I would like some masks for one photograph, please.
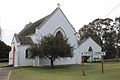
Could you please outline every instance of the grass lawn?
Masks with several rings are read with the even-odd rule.
[[[69,65],[67,66],[60,66],[53,69],[52,69],[48,67],[44,67],[36,68],[32,67],[24,68],[14,69],[11,74],[11,79],[9,80],[82,80],[82,76],[81,67],[80,65]],[[84,80],[120,80],[120,62],[117,62],[113,63],[109,62],[104,64],[104,69],[105,73],[103,75],[101,72],[101,63],[91,63],[85,64],[85,75]]]
[[[0,68],[8,65],[8,63],[6,62],[0,62]]]

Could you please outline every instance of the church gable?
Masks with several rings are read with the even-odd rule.
[[[81,40],[80,42],[79,40],[79,46],[84,45],[86,42],[95,44],[96,46],[101,47],[100,44],[97,43],[93,38],[89,37],[89,38]]]
[[[61,10],[58,6],[54,12],[53,12],[51,17],[48,21],[48,22],[51,21],[50,23],[53,23],[53,21],[56,25],[57,26],[63,29],[64,26],[64,30],[66,27],[66,29],[70,28],[71,29],[75,32],[77,32],[75,30],[65,15],[62,10]],[[53,24],[53,26],[54,26],[54,25]]]
[[[64,14],[60,8],[61,7],[57,7],[53,12],[52,14],[51,12],[51,16],[45,21],[41,24],[40,24],[38,28],[36,28],[37,41],[41,40],[42,37],[47,35],[52,34],[56,36],[57,33],[60,33],[63,37],[64,38],[69,39],[69,43],[76,48],[78,48],[77,36],[75,35],[76,33],[75,29],[74,29]]]
[[[25,28],[19,32],[20,33],[14,35],[14,39],[16,40],[16,43],[23,44],[28,44],[28,45],[33,43],[34,42],[35,42],[41,38],[38,37],[45,36],[51,34],[55,35],[56,36],[59,32],[63,38],[69,38],[71,42],[72,43],[76,45],[77,45],[77,40],[75,39],[77,39],[76,35],[73,35],[77,32],[75,30],[70,23],[60,8],[61,7],[57,7],[52,13],[33,23],[31,22],[25,26]]]
[[[48,15],[47,19],[42,22],[39,26],[38,29],[41,28],[50,21],[55,21],[53,22],[59,21],[59,23],[62,22],[69,24],[74,31],[76,32],[74,28],[73,28],[71,24],[63,12],[60,8],[61,7],[57,7],[50,15]]]
[[[101,51],[101,46],[98,45],[100,44],[98,44],[90,37],[86,39],[81,41],[81,43],[79,45],[79,50],[81,50],[81,52],[90,51],[97,51],[97,52]]]
[[[37,29],[38,30],[39,29],[43,30],[40,28],[44,28],[47,32],[48,34],[48,32],[52,34],[54,34],[55,33],[55,29],[58,30],[56,29],[60,27],[65,34],[65,30],[66,31],[70,29],[72,30],[68,32],[75,34],[73,33],[76,33],[75,29],[74,29],[64,14],[60,8],[61,7],[57,7],[52,13],[48,15],[37,21],[33,23],[31,22],[25,26],[26,27],[22,30],[20,30],[22,31],[18,33],[18,36],[27,36],[33,34],[35,35],[37,33],[36,30]],[[48,29],[53,29],[54,31],[51,32],[50,30],[46,30]],[[47,35],[45,31],[43,29],[44,33],[45,34]],[[46,25],[48,26],[50,27],[46,27]],[[65,35],[64,36],[65,38]]]
[[[50,34],[48,33],[55,35],[57,31],[60,31],[63,35],[63,37],[67,37],[67,39],[69,35],[70,37],[72,33],[72,35],[76,33],[75,29],[74,29],[66,17],[62,11],[58,6],[53,12],[52,14],[51,12],[51,15],[48,20],[47,18],[47,21],[46,21],[40,25],[39,26],[37,29],[37,34],[41,34],[43,36]]]

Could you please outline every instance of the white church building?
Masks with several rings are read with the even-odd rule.
[[[61,11],[60,7],[57,7],[52,13],[37,21],[33,23],[30,23],[25,26],[23,30],[22,30],[17,34],[15,33],[12,40],[11,46],[12,48],[9,54],[9,65],[14,65],[14,67],[25,66],[43,66],[50,65],[50,61],[48,60],[41,59],[38,57],[34,58],[36,59],[31,59],[27,57],[26,49],[30,47],[32,43],[38,43],[42,38],[42,36],[45,36],[50,34],[57,35],[55,34],[60,33],[62,34],[64,38],[68,38],[70,40],[68,40],[72,47],[73,45],[74,47],[74,56],[71,58],[57,60],[57,58],[54,62],[55,65],[59,65],[76,64],[80,64],[81,62],[81,53],[86,52],[88,51],[90,47],[96,52],[101,52],[101,47],[91,38],[89,38],[81,44],[79,46],[78,42],[78,38],[75,30],[69,21],[66,17],[62,10]]]

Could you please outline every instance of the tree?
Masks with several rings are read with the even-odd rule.
[[[73,53],[74,47],[72,46],[70,46],[69,42],[68,44],[68,39],[64,39],[60,37],[56,37],[50,34],[51,35],[45,36],[43,37],[39,43],[40,44],[35,44],[29,49],[30,51],[31,58],[36,58],[34,57],[39,56],[39,58],[44,59],[42,58],[47,59],[49,59],[51,63],[51,66],[53,69],[54,65],[54,61],[57,59],[71,57],[72,58],[73,57]]]
[[[7,45],[2,41],[0,39],[0,59],[9,58],[9,53],[11,49],[11,47]],[[5,59],[5,61],[6,61],[6,60]],[[7,61],[8,61],[8,60],[7,59]]]
[[[101,44],[102,50],[106,51],[106,57],[104,58],[115,58],[116,53],[115,50],[115,44],[118,40],[118,36],[116,36],[116,30],[118,29],[115,29],[115,25],[113,20],[109,18],[102,19],[98,18],[99,19],[96,19],[88,24],[89,25],[82,26],[84,27],[80,29],[79,32],[81,39],[83,39],[90,36],[91,37],[95,40],[96,40],[96,41],[100,46]],[[116,23],[120,22],[120,19],[118,18],[115,20],[119,22]]]
[[[116,37],[115,40],[116,53],[116,60],[119,56],[120,58],[120,52],[119,54],[120,48],[120,46],[117,45],[120,44],[120,17],[116,17],[115,20],[114,26],[116,34],[115,37]]]
[[[0,28],[0,41],[2,38],[2,34],[1,25]]]
[[[98,33],[99,33],[98,30],[100,29],[96,29],[98,28],[94,25],[96,24],[92,22],[92,23],[87,24],[89,25],[84,25],[83,28],[82,28],[79,30],[80,40],[85,39],[89,37],[92,37],[100,46],[102,43],[102,42]]]

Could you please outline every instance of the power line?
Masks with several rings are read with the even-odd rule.
[[[114,10],[120,6],[120,2],[118,5],[113,8],[110,12],[105,15],[105,17],[112,13]]]

